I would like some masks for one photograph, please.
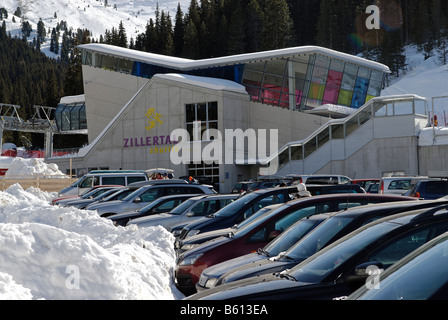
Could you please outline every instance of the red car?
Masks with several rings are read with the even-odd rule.
[[[357,194],[338,194],[315,196],[292,201],[285,204],[279,204],[262,208],[266,211],[248,223],[242,222],[243,227],[229,228],[226,236],[219,237],[201,244],[183,253],[178,257],[175,270],[175,282],[178,289],[186,295],[196,292],[195,286],[203,270],[215,264],[246,254],[257,251],[298,220],[312,215],[329,212],[335,212],[350,207],[393,201],[411,201],[416,199],[399,195],[383,195],[359,193]]]

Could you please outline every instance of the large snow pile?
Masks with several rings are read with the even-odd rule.
[[[55,194],[43,192],[35,188],[25,190],[17,184],[0,193],[0,271],[0,299],[162,299],[167,300],[180,299],[184,296],[176,289],[171,276],[175,263],[175,255],[173,247],[173,236],[162,227],[136,228],[130,227],[115,227],[109,219],[100,218],[94,211],[52,206],[48,203]]]
[[[57,165],[53,163],[46,163],[44,159],[38,158],[24,158],[18,157],[14,158],[6,157],[0,157],[0,163],[5,166],[0,168],[7,168],[8,170],[5,175],[6,176],[65,176],[59,169]]]

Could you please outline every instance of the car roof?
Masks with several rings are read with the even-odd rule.
[[[382,199],[391,201],[395,199],[397,201],[402,199],[405,201],[415,201],[416,199],[412,197],[403,196],[399,195],[385,194],[378,194],[356,193],[341,193],[337,194],[330,194],[318,195],[309,197],[301,198],[289,201],[288,204],[294,204],[298,202],[307,201],[312,201],[324,199],[334,199],[334,200],[342,198],[365,199]]]

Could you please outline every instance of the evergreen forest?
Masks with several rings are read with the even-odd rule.
[[[174,18],[162,10],[156,10],[154,19],[148,21],[144,32],[138,35],[136,39],[129,38],[121,22],[96,39],[92,38],[90,30],[72,28],[63,21],[50,31],[40,20],[36,38],[30,39],[30,24],[22,20],[22,38],[13,37],[7,32],[4,20],[9,15],[20,16],[20,8],[15,12],[8,12],[0,6],[0,103],[21,105],[20,116],[26,119],[31,116],[33,104],[56,107],[61,97],[83,93],[80,55],[75,48],[78,44],[94,42],[105,43],[148,52],[193,59],[198,59],[277,49],[296,46],[317,45],[351,54],[357,54],[388,65],[392,72],[391,76],[399,76],[406,68],[404,49],[406,45],[415,45],[427,57],[438,55],[442,64],[446,64],[446,51],[448,35],[448,2],[440,0],[228,0],[192,0],[184,13],[179,4]],[[40,46],[46,38],[51,40],[50,50],[59,55],[57,59],[49,58],[40,51]],[[7,139],[21,146],[20,138],[17,133],[11,133]],[[375,21],[374,11],[365,10],[372,4],[379,8],[379,21]],[[35,146],[43,145],[40,138],[31,137]],[[369,28],[368,21],[377,23],[377,27]],[[67,142],[60,142],[60,147],[64,147]]]

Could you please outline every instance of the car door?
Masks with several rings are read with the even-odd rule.
[[[336,291],[338,296],[345,296],[350,294],[363,285],[376,285],[374,276],[375,272],[379,272],[381,268],[376,266],[380,264],[386,269],[405,256],[429,241],[448,230],[448,221],[443,222],[439,222],[423,225],[416,225],[397,235],[391,235],[386,239],[371,245],[366,252],[347,264],[344,271],[339,270],[332,275],[333,279],[327,279],[335,284],[332,289],[327,287],[329,293],[334,294]],[[370,269],[374,275],[359,281],[352,281],[356,273],[355,269],[358,265],[371,263]],[[330,299],[335,297],[328,296]]]
[[[147,189],[144,191],[137,197],[134,200],[129,202],[128,208],[125,209],[128,211],[130,211],[139,209],[147,205],[158,198],[162,196],[163,196],[163,188],[162,188],[154,187],[156,188],[151,188]]]

